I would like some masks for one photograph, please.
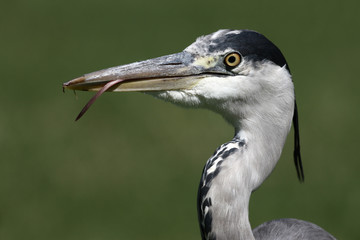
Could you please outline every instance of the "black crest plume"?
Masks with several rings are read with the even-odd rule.
[[[304,173],[301,159],[300,148],[300,140],[299,131],[298,114],[296,101],[295,100],[295,105],[293,118],[294,134],[294,149],[293,156],[298,178],[301,181],[299,182],[304,182]]]

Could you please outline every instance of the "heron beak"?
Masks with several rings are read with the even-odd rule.
[[[205,62],[209,65],[204,66],[204,59],[201,61],[192,54],[187,52],[182,52],[165,56],[106,69],[87,74],[63,84],[64,89],[80,90],[85,91],[99,91],[110,82],[118,81],[105,91],[123,92],[136,91],[158,91],[173,90],[188,89],[196,85],[199,80],[211,74],[226,74],[219,68],[218,70],[215,65],[215,60]]]
[[[98,71],[81,76],[63,84],[63,89],[67,89],[87,91],[97,91],[96,95],[88,102],[77,117],[76,120],[80,118],[103,92],[107,91],[122,92],[127,92],[136,91],[140,92],[155,91],[181,90],[190,89],[198,83],[202,79],[210,75],[228,75],[229,73],[223,68],[218,65],[218,58],[209,56],[205,57],[198,57],[186,51],[148,60],[110,68]]]

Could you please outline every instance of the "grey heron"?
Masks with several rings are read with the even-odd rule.
[[[297,114],[293,82],[288,65],[281,51],[269,40],[261,34],[250,30],[221,30],[201,37],[181,52],[165,56],[106,69],[87,74],[63,84],[64,88],[89,91],[98,91],[98,93],[81,112],[80,117],[97,97],[105,91],[122,92],[136,91],[145,92],[164,100],[185,106],[207,108],[222,115],[235,129],[235,135],[232,140],[220,146],[205,164],[198,191],[198,213],[202,240],[269,239],[335,239],[332,235],[313,223],[289,218],[275,220],[264,223],[252,230],[249,220],[249,204],[251,193],[258,188],[270,174],[277,163],[293,120],[295,129],[295,163],[299,179],[303,181],[303,173],[300,159]]]

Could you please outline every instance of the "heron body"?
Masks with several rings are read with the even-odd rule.
[[[146,92],[156,97],[181,105],[206,108],[222,115],[235,129],[235,135],[233,139],[219,147],[205,165],[198,190],[198,214],[202,238],[204,240],[299,239],[336,239],[328,233],[312,223],[294,219],[283,219],[267,222],[252,230],[249,220],[249,204],[251,193],[260,186],[273,170],[280,156],[293,119],[296,114],[294,87],[288,65],[280,50],[264,36],[256,32],[248,30],[220,30],[216,32],[199,38],[182,52],[157,58],[111,68],[87,74],[64,84],[64,87],[77,90],[104,91],[137,91]],[[298,175],[303,178],[301,163],[296,160]],[[115,81],[114,86],[104,87],[111,81]]]

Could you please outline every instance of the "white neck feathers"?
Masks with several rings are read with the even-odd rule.
[[[269,72],[263,73],[267,80],[261,79],[262,70],[258,75],[252,77],[262,82],[264,90],[253,96],[226,102],[217,110],[236,128],[236,134],[234,140],[221,146],[219,151],[226,145],[229,149],[232,144],[239,143],[231,155],[222,158],[217,170],[217,175],[212,177],[205,194],[199,197],[199,207],[204,199],[211,200],[211,205],[206,210],[206,214],[211,217],[210,231],[205,239],[210,239],[213,235],[217,240],[234,239],[254,239],[248,217],[248,208],[251,192],[258,188],[273,170],[279,158],[292,122],[294,107],[294,91],[290,75],[283,68],[279,68],[278,73],[269,78]],[[201,195],[201,186],[207,179],[207,168],[210,162],[215,162],[216,153],[208,162],[205,167],[199,193]],[[199,209],[199,214],[205,214],[204,209]],[[278,87],[268,87],[274,85]]]

